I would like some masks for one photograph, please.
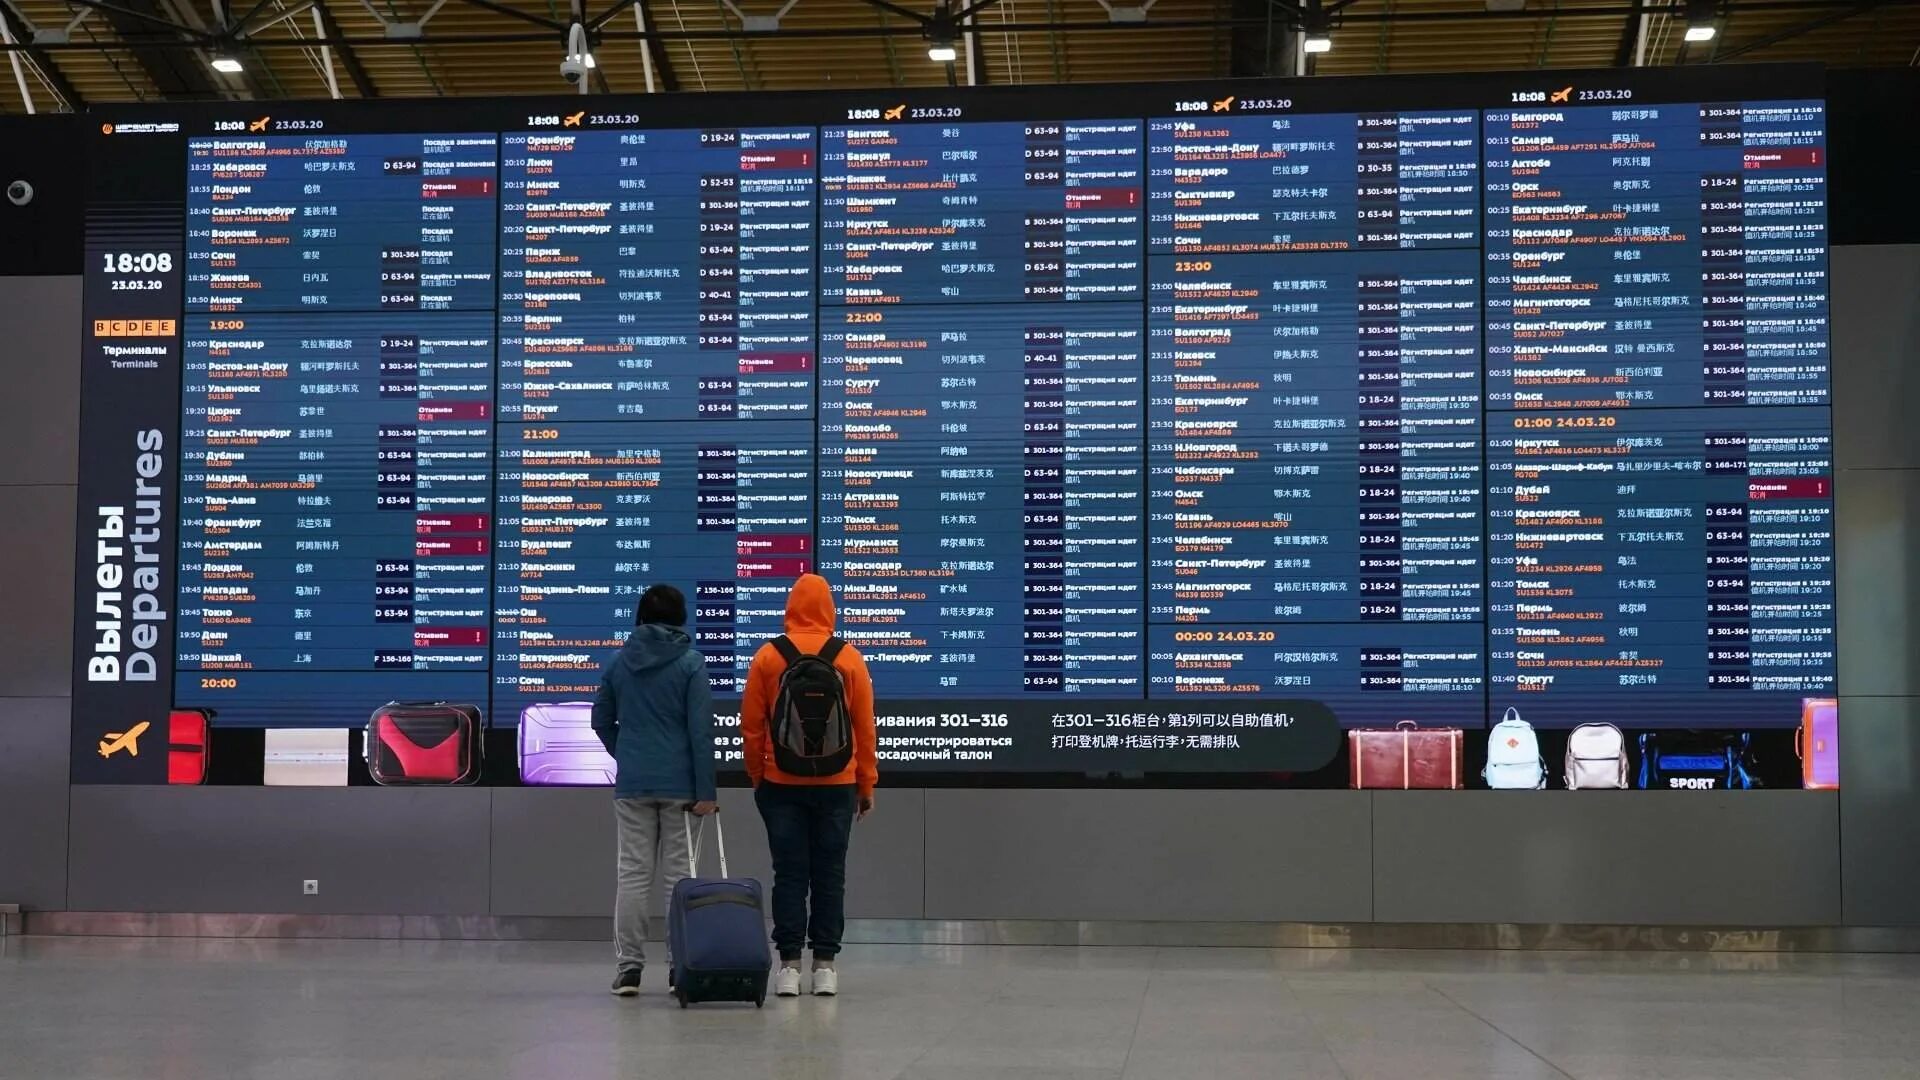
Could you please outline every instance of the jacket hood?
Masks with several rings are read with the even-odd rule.
[[[835,625],[836,609],[829,585],[824,578],[814,574],[805,574],[798,578],[789,595],[785,615],[785,630],[788,634],[801,633],[832,633]]]
[[[689,651],[692,639],[680,628],[658,623],[650,623],[633,628],[621,653],[621,661],[631,671],[638,672],[665,666],[677,660]]]

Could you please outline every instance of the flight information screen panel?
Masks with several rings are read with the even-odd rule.
[[[137,782],[155,767],[102,761],[92,742],[131,712],[204,707],[229,727],[354,727],[386,700],[464,702],[506,729],[529,707],[589,699],[647,584],[681,587],[722,715],[724,756],[737,764],[734,710],[752,653],[781,628],[790,583],[816,571],[836,588],[840,629],[873,670],[888,767],[1019,772],[1310,771],[1328,763],[1341,726],[1484,726],[1512,706],[1538,727],[1786,727],[1835,686],[1824,109],[1817,71],[1717,69],[1453,78],[648,99],[300,105],[260,118],[237,104],[126,110],[102,124],[91,161],[79,606],[75,777]]]

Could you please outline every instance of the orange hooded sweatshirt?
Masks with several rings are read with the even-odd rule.
[[[751,663],[741,709],[741,725],[746,769],[755,787],[767,779],[777,784],[819,786],[856,784],[861,798],[870,795],[878,782],[877,751],[872,683],[864,660],[850,644],[841,650],[834,662],[844,681],[853,730],[854,758],[841,773],[826,777],[795,777],[780,770],[773,759],[768,726],[787,662],[770,642],[759,648]],[[798,579],[790,592],[785,614],[785,633],[802,653],[817,653],[833,634],[836,610],[828,583],[819,575],[805,574]]]

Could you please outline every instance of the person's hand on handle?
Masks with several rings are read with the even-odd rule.
[[[695,816],[702,817],[717,813],[719,808],[716,801],[697,801],[688,808],[688,812]]]
[[[864,820],[875,808],[875,797],[871,792],[859,797],[857,803],[857,820]]]

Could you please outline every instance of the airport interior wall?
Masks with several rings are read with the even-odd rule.
[[[1910,207],[1875,216],[1881,195],[1911,199],[1913,156],[1864,172],[1836,143],[1832,280],[1840,684],[1844,786],[1836,792],[1390,792],[1299,790],[1139,790],[882,787],[878,813],[856,832],[848,914],[865,919],[1288,922],[1580,923],[1788,927],[1920,925],[1920,631],[1920,584],[1912,554],[1920,538],[1920,416],[1920,244]],[[0,172],[34,174],[37,213],[0,215],[0,799],[0,901],[46,911],[468,916],[605,916],[611,904],[613,819],[605,790],[513,788],[425,789],[73,786],[68,781],[81,276],[74,163],[52,121],[13,119],[0,128],[0,146],[39,148]],[[725,791],[736,872],[768,875],[764,840],[745,790]],[[320,896],[300,895],[306,878],[322,881]]]

